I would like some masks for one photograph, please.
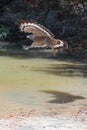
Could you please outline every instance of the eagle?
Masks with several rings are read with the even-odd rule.
[[[56,39],[53,33],[48,29],[42,25],[35,22],[26,21],[22,21],[19,23],[19,27],[20,31],[25,33],[29,35],[25,36],[34,42],[32,44],[27,46],[25,45],[23,45],[23,49],[25,50],[29,50],[31,48],[48,48],[52,49],[52,52],[54,56],[57,54],[59,49],[63,49],[64,50],[68,48],[68,44],[66,42],[59,39]]]

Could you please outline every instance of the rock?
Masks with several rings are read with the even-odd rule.
[[[62,36],[67,37],[72,37],[78,35],[78,33],[80,30],[79,31],[79,26],[76,22],[76,20],[72,19],[68,19],[70,20],[65,20],[63,23],[63,29]]]
[[[25,2],[23,1],[25,0],[13,0],[9,5],[5,7],[7,11],[8,10],[9,10],[13,13],[24,12],[30,10],[30,5]]]
[[[19,21],[19,20],[24,18],[23,14],[20,12],[15,14],[9,11],[5,11],[1,17],[0,18],[0,22],[4,24],[5,23],[7,25],[11,25],[11,23],[15,23],[15,22]]]
[[[54,24],[53,28],[53,32],[58,39],[61,35],[63,31],[63,27],[61,22],[59,21],[58,21]]]
[[[39,10],[33,9],[30,14],[30,11],[28,15],[29,16],[27,16],[29,20],[36,22],[40,19],[41,16],[42,18],[43,12],[42,14],[41,10]]]
[[[78,33],[77,30],[78,32],[78,27],[73,25],[73,26],[66,25],[63,27],[63,31],[62,35],[71,37],[77,34]]]
[[[42,25],[44,23],[46,15],[46,11],[42,11],[44,10],[40,11],[40,12],[37,18],[38,22],[40,22]]]
[[[84,8],[86,12],[87,10],[87,2],[84,2]]]
[[[11,0],[0,0],[0,8],[1,8],[7,5],[13,1]]]
[[[85,9],[84,11],[84,7],[83,4],[79,3],[76,7],[75,9],[75,13],[78,15],[84,13]]]
[[[50,10],[47,15],[46,20],[45,18],[45,23],[47,27],[52,28],[52,27],[57,21],[57,12],[53,10]]]

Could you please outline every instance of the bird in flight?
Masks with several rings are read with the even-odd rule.
[[[29,32],[29,35],[27,35],[27,39],[28,38],[34,42],[29,46],[23,45],[23,49],[25,50],[29,50],[31,48],[48,48],[52,49],[52,52],[54,56],[57,54],[59,49],[63,49],[63,50],[68,48],[68,44],[66,42],[55,38],[54,34],[49,30],[45,27],[39,24],[32,22],[26,21],[22,21],[19,23],[19,27],[20,31],[28,34]]]

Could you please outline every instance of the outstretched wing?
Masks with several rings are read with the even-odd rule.
[[[55,37],[53,33],[50,33],[52,32],[45,27],[39,24],[30,22],[29,22],[24,21],[20,23],[19,26],[20,30],[26,33],[33,33],[34,37],[40,36],[38,37],[42,36]]]

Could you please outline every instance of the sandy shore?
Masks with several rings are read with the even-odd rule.
[[[49,117],[45,116],[47,117],[41,116],[43,117],[32,117],[24,119],[19,117],[19,118],[6,119],[1,119],[0,122],[0,130],[78,130],[76,129],[81,130],[87,130],[87,124],[84,123],[80,121],[76,120],[72,118],[73,119],[69,118],[65,118],[51,117],[47,116]]]
[[[16,113],[7,113],[9,114],[2,116],[4,117],[0,117],[0,130],[87,130],[87,107],[85,106],[86,107],[82,107],[78,109],[77,109],[74,107],[72,107],[67,109],[67,107],[60,107],[62,108],[56,107],[49,107],[48,109],[49,113],[48,111],[44,116],[44,112],[43,114],[39,112],[39,111],[32,108],[30,109],[21,109]],[[69,111],[67,110],[69,109]]]

